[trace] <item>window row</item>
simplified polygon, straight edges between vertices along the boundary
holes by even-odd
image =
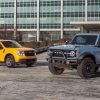
[[[64,12],[64,17],[85,17],[85,12]]]
[[[81,1],[77,0],[73,0],[72,2],[72,0],[66,1],[68,0],[64,1],[64,6],[76,6],[81,5],[85,5],[85,0],[79,0]]]
[[[40,13],[40,17],[61,17],[61,12],[48,12],[46,13]]]
[[[61,1],[40,1],[40,6],[61,6]]]
[[[57,28],[55,29],[61,28],[61,24],[40,24],[40,28],[43,29],[50,28],[48,29],[53,28],[51,29]]]
[[[63,28],[76,28],[74,26],[68,23],[64,23]]]
[[[0,13],[0,18],[13,18],[14,17],[14,13]]]
[[[37,24],[17,24],[17,29],[36,29],[37,28]],[[54,28],[58,29],[61,28],[61,24],[40,24],[40,29],[44,29],[49,28],[49,29],[51,28],[55,29]],[[1,24],[0,27],[0,29],[5,29],[3,28],[8,29],[14,29],[14,25],[12,24],[5,24],[7,25]],[[66,23],[65,25],[64,23],[64,28],[76,28],[74,26],[69,24],[70,23]]]
[[[0,3],[0,7],[14,7],[14,2],[10,2],[8,3]]]
[[[35,24],[17,24],[17,29],[36,29],[37,27],[37,25]]]
[[[9,29],[13,29],[14,28],[14,24],[1,24],[0,27],[0,29],[6,29],[4,30]]]
[[[64,12],[64,15],[62,16],[67,17],[85,17],[85,12]],[[37,13],[17,13],[17,18],[32,18],[37,17]],[[61,17],[61,13],[59,12],[54,12],[56,13],[52,12],[54,13],[40,13],[40,17]],[[14,13],[0,13],[0,18],[13,18],[14,17]],[[100,12],[88,12],[88,17],[92,17],[93,16],[98,17],[99,16],[100,18]]]
[[[30,7],[37,6],[37,2],[17,2],[17,7]]]
[[[100,17],[100,12],[88,12],[88,17]]]
[[[100,5],[100,1],[98,2],[88,2],[88,5]]]
[[[37,17],[37,13],[17,13],[17,18],[28,18],[29,17],[30,18]]]
[[[100,3],[100,0],[88,0],[86,1],[90,4],[96,4]]]

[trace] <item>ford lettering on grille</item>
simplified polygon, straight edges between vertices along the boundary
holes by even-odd
[[[64,51],[58,50],[51,50],[53,58],[54,57],[66,57],[66,59],[68,55],[66,54],[70,51],[66,51],[62,50]]]
[[[61,51],[53,51],[53,57],[63,57],[63,55]]]

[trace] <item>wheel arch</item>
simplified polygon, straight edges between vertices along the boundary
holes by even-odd
[[[4,62],[6,60],[7,56],[11,55],[12,56],[14,57],[13,54],[9,53],[5,55]]]
[[[92,59],[96,65],[96,59],[94,55],[89,53],[86,53],[81,56],[80,55],[81,62],[84,58],[88,58],[87,57]]]

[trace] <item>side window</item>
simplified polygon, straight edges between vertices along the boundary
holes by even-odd
[[[2,45],[0,43],[0,50],[3,49]]]

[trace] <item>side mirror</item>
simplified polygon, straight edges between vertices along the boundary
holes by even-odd
[[[65,44],[67,45],[69,42],[70,41],[66,41]]]

